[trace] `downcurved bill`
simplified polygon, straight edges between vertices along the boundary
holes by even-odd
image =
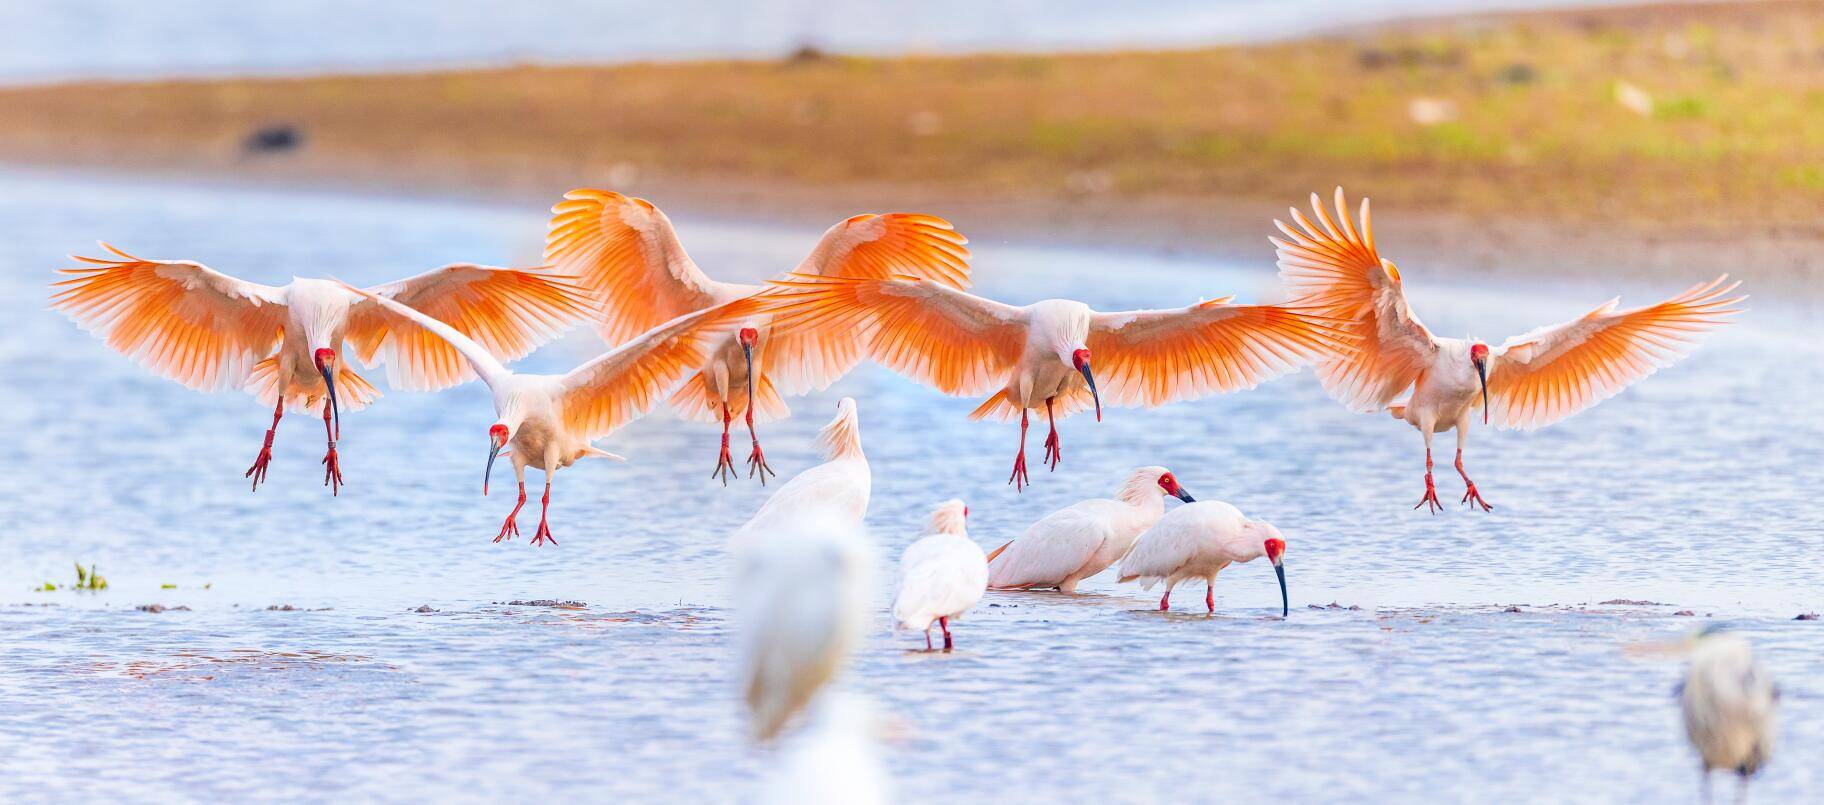
[[[1484,412],[1484,424],[1487,425],[1489,421],[1489,409],[1486,364],[1478,362],[1476,366],[1480,384],[1482,401]]]
[[[754,380],[752,346],[744,342],[741,345],[743,350],[747,379],[747,411],[751,414],[755,407],[754,392]]]
[[[488,494],[489,485],[491,478],[491,468],[502,447],[502,443],[497,442],[490,438],[490,451],[484,473],[484,497]]]
[[[1282,595],[1282,618],[1289,616],[1289,600],[1285,572],[1282,564],[1275,563],[1274,568]]]
[[[327,389],[328,402],[334,425],[334,437],[339,439],[339,406],[333,378],[334,370],[319,363],[319,371],[325,382]]]
[[[1173,493],[1175,497],[1186,503],[1191,503],[1196,501],[1181,485]]]
[[[1084,360],[1076,366],[1084,378],[1092,395],[1094,403],[1097,422],[1101,421],[1101,411],[1098,390],[1089,360]]]

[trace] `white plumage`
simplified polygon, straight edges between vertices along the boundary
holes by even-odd
[[[815,717],[802,734],[773,764],[763,782],[757,801],[761,805],[880,805],[892,801],[889,778],[881,754],[879,738],[890,726],[890,721],[868,701],[856,696],[833,693],[822,700]]]
[[[1679,696],[1686,732],[1701,759],[1706,801],[1709,797],[1709,776],[1713,769],[1731,770],[1740,776],[1743,795],[1748,780],[1768,761],[1775,740],[1778,688],[1756,659],[1747,641],[1735,634],[1708,632],[1698,638]]]
[[[1203,501],[1186,504],[1163,516],[1155,525],[1140,536],[1119,567],[1120,582],[1139,580],[1144,590],[1163,580],[1167,586],[1159,608],[1167,611],[1172,589],[1184,580],[1201,579],[1206,582],[1206,607],[1214,613],[1213,584],[1217,574],[1231,563],[1245,563],[1264,556],[1273,564],[1282,593],[1282,617],[1289,612],[1282,560],[1286,545],[1283,535],[1271,523],[1249,519],[1231,504],[1218,501]]]
[[[986,591],[988,578],[986,558],[980,547],[966,535],[967,506],[960,500],[952,499],[939,505],[932,515],[925,536],[910,545],[902,556],[899,586],[892,613],[900,627],[924,631],[928,650],[931,646],[929,630],[934,621],[943,629],[945,649],[954,648],[948,624],[949,619],[959,619],[979,601]]]
[[[856,400],[844,397],[838,403],[836,416],[821,430],[818,441],[826,462],[802,471],[773,493],[755,514],[731,536],[731,547],[738,549],[780,522],[789,522],[813,512],[823,512],[855,528],[860,528],[867,510],[871,489],[871,473],[860,439]]]
[[[1164,495],[1174,495],[1187,502],[1194,500],[1166,468],[1157,466],[1135,468],[1113,498],[1085,500],[1045,516],[1031,526],[1019,538],[1001,546],[990,555],[989,586],[995,589],[1055,588],[1073,594],[1079,582],[1101,572],[1124,556],[1141,532],[1152,526],[1164,514]]]

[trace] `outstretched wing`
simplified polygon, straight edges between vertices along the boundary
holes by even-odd
[[[889,279],[826,277],[795,274],[786,279],[773,281],[778,301],[774,306],[773,324],[816,338],[828,333],[860,332],[870,357],[888,368],[952,395],[967,396],[982,394],[1004,382],[1006,373],[1018,360],[1029,327],[1024,310],[963,292],[936,281],[903,276]]]
[[[576,368],[563,377],[562,414],[567,428],[593,441],[646,413],[690,374],[700,369],[718,340],[745,319],[763,311],[763,299],[749,296],[677,317]]]
[[[597,326],[604,341],[615,347],[683,314],[708,307],[742,293],[743,288],[709,279],[687,255],[668,217],[649,201],[610,191],[584,188],[570,191],[554,208],[546,239],[545,262],[576,278],[597,297],[601,306]]]
[[[521,358],[540,345],[560,335],[567,325],[590,313],[588,293],[567,278],[546,271],[502,268],[460,263],[368,289],[372,294],[392,299],[453,327],[505,363]],[[389,383],[396,388],[432,392],[466,381],[475,376],[460,352],[444,339],[389,312],[389,308],[364,300],[351,310],[347,336],[360,360],[370,366],[383,351]]]
[[[1368,199],[1361,201],[1359,232],[1351,220],[1342,187],[1335,191],[1336,220],[1332,220],[1314,192],[1310,201],[1321,226],[1314,224],[1294,207],[1290,213],[1298,228],[1274,221],[1287,240],[1273,237],[1281,278],[1295,302],[1326,318],[1341,320],[1339,327],[1357,338],[1354,350],[1328,355],[1317,362],[1317,374],[1328,393],[1348,407],[1361,411],[1380,410],[1412,384],[1437,353],[1436,340],[1413,313],[1404,296],[1400,275],[1394,264],[1379,257],[1374,245]]]
[[[134,257],[106,243],[99,244],[115,258],[72,257],[86,266],[59,270],[73,278],[53,283],[52,307],[65,313],[85,330],[104,338],[110,347],[156,373],[194,389],[210,390],[239,387],[257,361],[274,351],[282,335],[286,307],[282,289],[233,278],[191,261],[150,260]]]
[[[1740,283],[1725,285],[1726,274],[1658,304],[1621,311],[1614,310],[1618,300],[1611,300],[1579,319],[1542,328],[1511,339],[1495,351],[1488,382],[1491,421],[1502,427],[1529,429],[1551,424],[1589,407],[1687,354],[1697,338],[1743,310],[1738,306],[1747,296],[1729,296]]]
[[[1096,313],[1092,319],[1087,345],[1094,363],[1101,396],[1113,405],[1149,406],[1249,388],[1322,355],[1349,355],[1353,338],[1339,323],[1322,317],[1309,308],[1271,305],[1233,305],[1226,298],[1202,302],[1183,309]]]

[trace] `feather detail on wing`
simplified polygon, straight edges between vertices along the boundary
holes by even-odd
[[[1348,323],[1326,319],[1312,308],[1269,305],[1233,305],[1226,298],[1208,301],[1177,310],[1139,311],[1094,314],[1087,341],[1103,400],[1109,404],[1154,407],[1169,402],[1250,388],[1322,355],[1350,355],[1355,337],[1342,327]]]
[[[666,403],[678,417],[685,420],[721,425],[722,419],[721,402],[713,392],[708,378],[700,373],[690,378],[671,395]],[[785,418],[791,412],[769,375],[761,374],[756,382],[755,395],[757,402],[755,413],[755,423],[763,423]],[[732,419],[743,419],[746,411],[746,390],[743,385],[731,390],[728,412]]]
[[[338,390],[338,407],[342,412],[360,411],[382,395],[379,390],[343,362],[337,362],[335,382]],[[254,364],[242,389],[255,396],[263,407],[272,407],[278,402],[282,379],[279,373],[278,356],[274,354]],[[320,413],[323,405],[327,400],[326,388],[318,381],[309,389],[293,387],[286,390],[286,408],[291,411]]]
[[[1406,302],[1399,272],[1392,263],[1379,257],[1374,245],[1368,199],[1361,201],[1359,231],[1351,220],[1341,187],[1335,193],[1336,219],[1332,219],[1314,193],[1311,203],[1319,223],[1315,223],[1294,207],[1290,213],[1297,227],[1274,221],[1286,238],[1270,237],[1277,254],[1280,275],[1295,303],[1318,315],[1342,321],[1337,326],[1356,336],[1355,349],[1320,358],[1316,373],[1331,396],[1358,412],[1380,410],[1412,384],[1436,354],[1436,342]]]
[[[1577,320],[1541,328],[1511,339],[1494,352],[1488,382],[1491,421],[1501,427],[1530,429],[1552,424],[1593,405],[1688,354],[1698,338],[1740,311],[1745,296],[1729,296],[1740,283],[1725,285],[1726,274],[1655,305],[1619,311],[1613,299]]]
[[[134,257],[108,244],[99,244],[115,258],[72,257],[86,266],[59,270],[73,277],[54,283],[51,304],[86,330],[104,338],[108,346],[158,374],[200,391],[240,387],[257,361],[273,352],[282,336],[286,307],[282,289],[232,278],[194,262],[150,260]]]
[[[668,217],[650,202],[610,191],[584,188],[570,191],[554,208],[546,239],[545,262],[572,276],[598,297],[600,308],[597,326],[604,341],[615,347],[685,313],[706,308],[741,292],[738,287],[708,279],[685,252]]]
[[[745,319],[763,310],[762,300],[752,295],[677,317],[580,366],[563,377],[562,414],[566,428],[585,439],[597,439],[646,413],[677,385],[702,367],[718,340]]]
[[[1004,388],[986,399],[967,416],[972,420],[985,420],[1011,423],[1019,421],[1022,409]],[[1094,408],[1094,398],[1084,384],[1076,384],[1062,390],[1052,401],[1051,417],[1059,421]],[[1043,412],[1044,408],[1040,406],[1029,410]]]
[[[592,303],[584,289],[562,276],[538,270],[499,268],[468,264],[452,264],[407,279],[366,289],[444,322],[475,341],[503,362],[515,361],[560,334],[572,322],[589,314]],[[360,361],[371,366],[383,352],[388,381],[396,389],[419,391],[441,390],[476,377],[465,358],[448,342],[371,301],[363,300],[352,309],[346,336]]]
[[[1028,326],[1022,309],[967,294],[936,281],[903,276],[886,280],[795,275],[774,282],[773,324],[812,336],[858,330],[865,341],[869,357],[895,371],[949,394],[963,396],[982,394],[1001,383],[1019,358]]]

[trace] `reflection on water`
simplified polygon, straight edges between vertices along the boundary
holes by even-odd
[[[199,395],[145,373],[43,307],[49,270],[99,237],[141,254],[192,258],[258,281],[317,274],[371,283],[453,260],[530,264],[543,238],[540,210],[19,178],[0,202],[0,399],[12,468],[0,485],[0,742],[8,746],[0,801],[65,794],[195,798],[623,796],[720,802],[747,791],[768,757],[744,748],[733,687],[724,536],[757,506],[767,490],[713,483],[715,431],[656,415],[605,443],[632,463],[585,463],[566,472],[552,498],[559,548],[489,542],[512,501],[477,494],[491,408],[475,385],[438,395],[393,393],[343,423],[347,488],[334,500],[320,486],[318,435],[302,417],[281,424],[269,486],[249,495],[241,477],[267,422],[245,394]],[[1327,800],[1474,791],[1478,798],[1661,799],[1690,797],[1696,781],[1669,692],[1677,661],[1627,651],[1720,620],[1749,633],[1786,689],[1783,743],[1759,793],[1787,801],[1816,796],[1824,687],[1814,679],[1820,625],[1790,619],[1817,606],[1824,506],[1815,495],[1824,425],[1811,394],[1824,387],[1812,313],[1762,298],[1753,313],[1685,362],[1589,412],[1538,434],[1474,431],[1467,460],[1497,511],[1415,514],[1423,464],[1418,436],[1398,421],[1344,412],[1304,373],[1240,395],[1064,423],[1069,458],[1022,495],[1003,485],[1016,430],[964,419],[975,401],[943,399],[872,367],[793,405],[799,415],[762,430],[782,472],[814,462],[813,433],[840,395],[858,397],[877,490],[869,520],[886,554],[910,542],[931,502],[957,495],[971,502],[973,537],[995,546],[1048,510],[1111,488],[1135,464],[1165,463],[1197,493],[1272,519],[1290,535],[1291,618],[1279,621],[1272,573],[1244,565],[1220,577],[1216,615],[1153,612],[1156,596],[1099,577],[1079,596],[997,592],[956,626],[956,653],[925,654],[919,635],[889,631],[883,562],[880,626],[849,682],[906,719],[912,734],[888,755],[906,797],[1150,799],[1196,791],[1199,798]],[[1249,266],[976,243],[981,290],[1014,301],[1067,293],[1104,307],[1185,304],[1190,296],[1271,294],[1268,254]],[[1567,283],[1472,287],[1408,266],[1415,305],[1435,331],[1495,338],[1582,313],[1617,289]],[[817,235],[680,219],[684,239],[712,273],[748,279],[794,264]],[[112,588],[99,594],[27,591],[70,576],[73,562],[98,563]],[[598,348],[581,332],[526,361],[533,369],[562,369]],[[1675,288],[1628,289],[1624,304]]]

